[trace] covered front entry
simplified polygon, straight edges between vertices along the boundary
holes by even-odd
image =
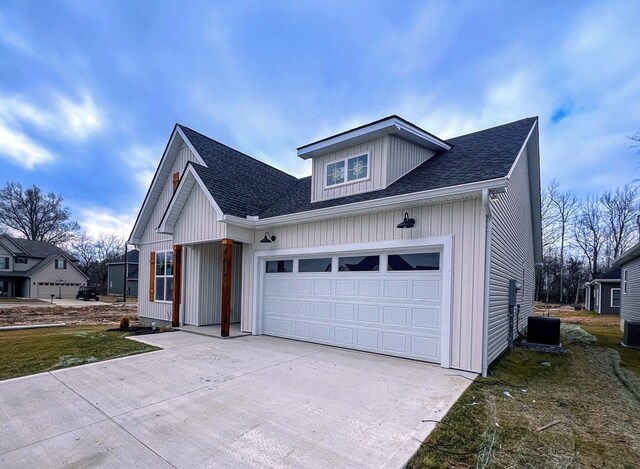
[[[183,272],[181,324],[197,326],[216,325],[221,324],[222,318],[223,292],[223,245],[221,240],[215,242],[187,245],[183,245]],[[242,256],[242,245],[238,243],[232,243],[231,251],[230,323],[239,323],[241,318]]]
[[[402,248],[402,242],[382,243],[380,248],[364,251],[346,250],[313,254],[305,253],[262,257],[258,265],[261,279],[259,332],[263,334],[331,345],[437,363],[448,366],[448,357],[450,271],[448,247],[428,245],[420,246],[417,240],[408,240]]]

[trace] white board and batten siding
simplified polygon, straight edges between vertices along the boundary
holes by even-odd
[[[272,233],[277,236],[277,242],[261,245],[259,241],[265,231],[256,231],[253,248],[245,246],[243,275],[242,328],[246,331],[252,331],[254,306],[253,291],[255,287],[254,268],[248,262],[250,250],[272,250],[310,248],[324,246],[335,246],[337,250],[349,250],[349,245],[355,243],[452,236],[451,322],[450,355],[450,367],[479,372],[481,368],[482,342],[484,248],[485,244],[484,211],[480,197],[465,200],[427,205],[398,210],[393,210],[273,228]],[[395,226],[402,220],[405,210],[417,220],[414,229],[399,229]]]
[[[188,325],[202,326],[203,325],[220,324],[221,318],[222,290],[222,245],[219,241],[214,243],[199,244],[183,247],[183,322]],[[242,276],[241,272],[242,260],[242,246],[234,244],[232,253],[231,312],[231,323],[240,323],[241,307]]]
[[[421,164],[425,162],[436,153],[433,151],[406,141],[397,137],[391,135],[387,137],[389,140],[389,158],[391,158],[390,164],[387,165],[387,173],[386,184],[387,186],[417,167]]]
[[[382,189],[409,172],[433,156],[434,152],[391,135],[386,135],[372,140],[331,152],[321,156],[314,157],[312,161],[312,187],[311,192],[312,202],[336,198],[359,193]],[[326,188],[326,164],[366,153],[368,153],[369,177],[363,181],[344,184],[334,187]]]
[[[527,318],[533,313],[533,300],[535,276],[535,267],[533,245],[532,210],[530,196],[528,153],[525,147],[513,170],[506,193],[500,194],[497,199],[490,204],[493,216],[490,273],[490,298],[488,332],[488,365],[508,347],[508,287],[510,278],[524,285],[517,297],[521,307],[519,326],[521,331],[527,326]]]
[[[160,196],[154,208],[141,239],[139,247],[140,252],[139,275],[139,296],[147,299],[147,301],[138,301],[139,316],[152,319],[157,319],[170,322],[171,316],[171,303],[153,301],[148,301],[150,287],[149,283],[150,253],[159,251],[172,250],[174,242],[171,235],[159,234],[156,230],[169,203],[173,194],[173,182],[171,176],[165,182]],[[179,151],[169,174],[173,174],[177,172],[181,174],[189,161],[197,163],[197,158],[185,144]]]

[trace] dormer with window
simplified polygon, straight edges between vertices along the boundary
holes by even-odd
[[[398,116],[393,116],[332,136],[298,148],[298,156],[304,159],[312,159],[312,180],[311,201],[315,202],[384,189],[403,176],[436,154],[450,149],[452,146]]]

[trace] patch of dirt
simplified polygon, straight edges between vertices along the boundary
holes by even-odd
[[[543,304],[536,304],[534,307],[534,315],[539,316],[559,317],[563,323],[570,324],[587,325],[596,326],[600,325],[605,326],[619,326],[620,318],[618,315],[599,314],[589,311],[581,310],[575,310],[572,306],[566,305],[548,305],[548,307]]]
[[[119,324],[121,318],[125,315],[129,316],[131,326],[139,324],[136,307],[116,305],[101,305],[82,307],[64,307],[60,306],[40,307],[23,306],[3,309],[0,304],[0,326],[42,324],[63,322],[69,325],[86,325]]]

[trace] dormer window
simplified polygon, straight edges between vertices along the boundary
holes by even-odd
[[[369,175],[368,168],[368,153],[363,154],[336,161],[332,161],[326,165],[326,188],[332,187],[368,179]]]

